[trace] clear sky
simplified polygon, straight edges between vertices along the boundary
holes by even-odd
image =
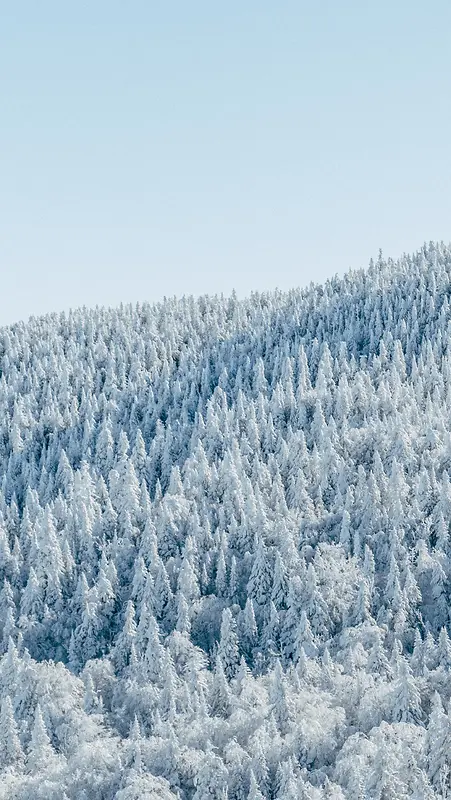
[[[229,292],[235,287],[240,297],[255,289],[288,288],[366,265],[380,250],[395,257],[431,239],[451,240],[451,3],[447,0],[321,0],[230,0],[226,3],[171,0],[76,0],[0,0],[0,325],[52,310],[159,299],[172,294]]]

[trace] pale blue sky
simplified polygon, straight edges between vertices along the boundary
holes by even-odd
[[[289,288],[367,264],[379,250],[394,257],[431,239],[451,240],[451,4],[448,0],[322,0],[245,0],[228,2],[124,1],[0,0],[0,324],[74,306],[161,299],[165,295],[238,291],[240,297],[254,289]]]

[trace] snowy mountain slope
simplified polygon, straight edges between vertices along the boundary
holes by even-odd
[[[440,798],[451,791],[448,763],[451,744],[450,701],[451,457],[451,249],[430,243],[412,257],[390,261],[307,290],[253,296],[247,300],[204,298],[50,316],[0,330],[0,694],[0,798],[140,799],[153,798]]]

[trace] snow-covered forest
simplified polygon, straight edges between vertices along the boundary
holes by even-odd
[[[245,301],[212,297],[47,316],[0,329],[0,797],[6,800],[220,800],[340,800],[424,800],[451,797],[451,615],[451,248],[429,244],[412,257],[371,263],[369,269],[290,293],[255,294]]]

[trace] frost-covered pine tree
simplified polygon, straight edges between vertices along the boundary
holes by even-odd
[[[39,702],[35,710],[34,719],[28,751],[27,758],[27,767],[28,771],[35,773],[44,769],[51,761],[54,756],[54,752],[46,729]]]
[[[239,662],[239,656],[238,637],[236,631],[236,623],[229,608],[223,610],[221,624],[220,639],[218,647],[218,655],[220,659],[226,676],[229,680],[235,676]]]
[[[17,763],[23,759],[23,752],[18,733],[18,727],[14,715],[13,708],[10,696],[6,694],[1,701],[0,718],[0,762],[1,768],[17,766]]]

